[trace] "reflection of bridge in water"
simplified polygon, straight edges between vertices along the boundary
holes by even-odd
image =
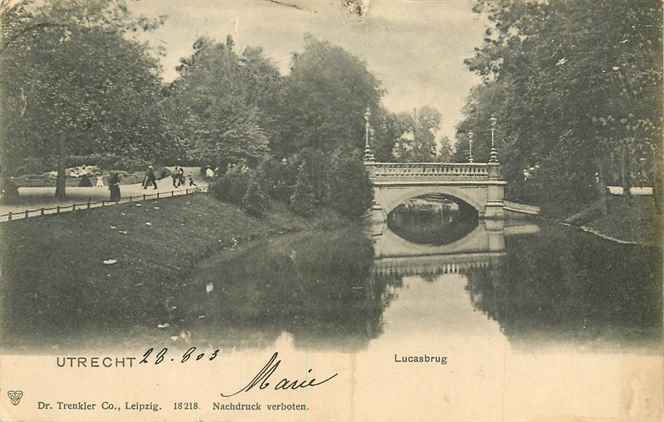
[[[374,273],[380,275],[440,274],[441,273],[462,273],[471,271],[475,269],[497,265],[506,253],[505,246],[505,237],[510,235],[535,233],[539,231],[539,226],[532,224],[524,224],[516,226],[505,226],[503,220],[480,220],[476,228],[463,238],[445,245],[431,245],[414,243],[400,237],[393,232],[384,224],[372,225],[371,232],[374,242]]]

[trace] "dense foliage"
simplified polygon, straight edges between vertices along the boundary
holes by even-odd
[[[306,35],[304,51],[293,54],[290,73],[285,79],[285,87],[282,100],[282,134],[274,139],[271,145],[274,154],[279,157],[287,156],[308,147],[322,151],[329,152],[342,145],[351,145],[357,148],[364,148],[364,114],[367,108],[377,109],[383,92],[377,79],[369,72],[365,63],[341,48]]]
[[[380,148],[387,159],[391,155],[397,131],[389,132],[386,125],[392,115],[378,106],[382,92],[379,83],[367,69],[366,64],[342,49],[307,35],[304,52],[294,55],[290,75],[282,77],[260,49],[248,48],[238,54],[230,37],[223,44],[203,37],[195,42],[193,55],[181,60],[178,77],[167,89],[164,109],[168,115],[168,131],[184,150],[190,159],[214,163],[220,176],[213,186],[213,192],[222,200],[241,205],[258,215],[265,211],[256,204],[269,197],[286,202],[297,214],[312,216],[318,207],[334,206],[334,191],[349,186],[366,190],[360,197],[370,195],[368,178],[365,172],[346,172],[344,183],[338,183],[330,157],[342,149],[355,152],[344,156],[362,167],[359,148],[363,147],[365,126],[364,116],[368,105],[378,110],[374,119],[383,139],[392,139]],[[366,211],[370,203],[360,200],[339,205],[345,215],[357,217]],[[243,168],[245,173],[238,173],[237,168]]]
[[[269,208],[269,198],[263,191],[260,183],[256,176],[254,176],[249,181],[246,192],[242,199],[241,206],[248,214],[257,217],[262,217]]]
[[[248,188],[251,175],[249,171],[235,167],[217,178],[211,185],[210,190],[217,199],[240,206]]]
[[[0,25],[2,29],[0,57],[0,92],[2,115],[2,168],[4,173],[12,173],[26,155],[56,161],[59,181],[56,195],[64,196],[64,160],[66,156],[94,153],[121,153],[126,156],[147,158],[168,150],[161,137],[163,120],[159,111],[160,85],[158,60],[148,47],[129,35],[137,31],[156,29],[160,21],[131,16],[124,0],[90,0],[84,6],[73,0],[37,2],[27,0],[0,4]]]
[[[468,131],[475,132],[474,156],[483,162],[488,158],[489,118],[492,113],[497,117],[496,138],[511,196],[544,202],[553,201],[574,207],[591,200],[607,181],[631,186],[636,177],[654,182],[662,124],[662,3],[654,0],[634,2],[629,0],[555,0],[544,2],[521,0],[476,0],[475,11],[488,15],[489,26],[483,43],[466,62],[469,69],[484,78],[484,82],[471,93],[465,111],[466,118],[458,127],[457,159],[462,159],[468,144]],[[547,189],[531,189],[531,183],[538,183]]]
[[[184,158],[213,163],[224,171],[230,164],[247,163],[254,167],[266,157],[269,150],[268,142],[273,132],[274,103],[281,80],[278,70],[264,57],[261,49],[246,48],[240,55],[235,49],[233,39],[229,37],[223,44],[207,38],[200,38],[194,43],[192,56],[182,59],[178,68],[179,76],[165,91],[165,112],[169,117],[169,134],[183,150]]]

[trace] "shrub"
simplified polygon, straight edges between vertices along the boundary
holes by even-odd
[[[166,167],[160,167],[155,173],[157,179],[162,179],[171,176],[172,174],[171,170]]]
[[[297,180],[294,191],[290,199],[290,206],[294,213],[304,216],[311,216],[314,214],[316,202],[316,198],[313,185],[306,171],[305,166],[301,166],[300,171],[298,174]]]
[[[373,188],[363,163],[359,160],[355,159],[343,159],[343,157],[336,161],[334,176],[331,180],[331,187],[330,196],[331,206],[341,214],[347,217],[354,218],[361,217],[369,208],[373,202]]]
[[[301,170],[305,172],[313,188],[314,197],[316,206],[326,203],[328,199],[329,189],[329,171],[330,163],[328,157],[320,151],[312,148],[305,148],[299,155]]]
[[[106,168],[106,169],[115,167],[119,157],[114,154],[101,154],[93,153],[95,154],[79,155],[71,155],[65,157],[65,168],[79,167],[85,165],[95,165],[102,168]]]
[[[79,183],[79,187],[91,187],[94,185],[93,184],[89,175],[86,174],[82,176],[81,175]]]
[[[114,168],[121,169],[129,171],[138,171],[146,169],[150,163],[146,160],[139,158],[120,157],[116,162]]]
[[[139,158],[126,157],[108,153],[92,153],[94,154],[80,155],[75,155],[67,156],[64,163],[66,168],[77,167],[85,165],[89,166],[94,165],[103,169],[119,169],[127,171],[139,171],[144,170],[150,163],[146,160]],[[54,168],[57,164],[51,159],[48,163],[48,168]]]
[[[211,187],[213,195],[218,199],[224,202],[231,203],[240,206],[243,198],[247,190],[250,176],[249,172],[245,172],[237,170],[231,170],[226,174],[217,178]]]
[[[245,194],[242,200],[242,208],[250,215],[257,217],[262,217],[269,207],[269,199],[261,187],[257,177],[253,176],[250,180]]]
[[[36,174],[40,174],[46,171],[46,167],[41,159],[34,157],[28,157],[23,160],[21,165],[16,169],[15,174],[18,175]]]
[[[298,167],[292,162],[285,160],[272,159],[264,161],[259,167],[258,172],[259,182],[264,192],[273,198],[283,202],[288,203],[293,192],[297,177],[298,171]]]

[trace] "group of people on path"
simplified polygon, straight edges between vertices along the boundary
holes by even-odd
[[[143,182],[143,188],[146,189],[151,185],[156,191],[158,188],[156,181],[156,177],[153,166],[148,166],[145,175]],[[187,183],[185,179],[184,170],[182,167],[176,167],[174,172],[171,174],[173,186],[175,188],[186,185]],[[188,175],[188,186],[197,186],[193,179],[192,175]]]
[[[175,172],[171,175],[173,183],[173,188],[177,188],[186,184],[184,172],[184,169],[180,167],[176,167]],[[193,179],[192,175],[188,175],[188,180],[189,186],[197,186]]]
[[[108,180],[109,184],[109,188],[111,195],[111,201],[120,201],[120,190],[119,186],[120,178],[117,173],[112,173]],[[156,190],[158,189],[156,174],[155,174],[153,166],[149,165],[147,169],[142,184],[144,190],[151,186]],[[177,187],[186,185],[184,170],[182,167],[176,167],[175,171],[172,175],[173,183],[173,187],[177,188]],[[189,186],[197,186],[190,174],[188,177]]]

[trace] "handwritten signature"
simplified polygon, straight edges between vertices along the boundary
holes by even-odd
[[[258,372],[254,378],[245,385],[233,393],[219,393],[223,397],[230,397],[253,390],[257,385],[259,390],[264,390],[272,385],[270,381],[272,376],[277,370],[281,362],[278,358],[278,352],[275,352],[267,362],[263,368]],[[339,373],[334,374],[320,381],[315,378],[305,378],[304,380],[283,378],[273,386],[273,390],[293,390],[316,387],[326,383],[336,377]],[[313,369],[309,369],[306,373],[310,374]]]

